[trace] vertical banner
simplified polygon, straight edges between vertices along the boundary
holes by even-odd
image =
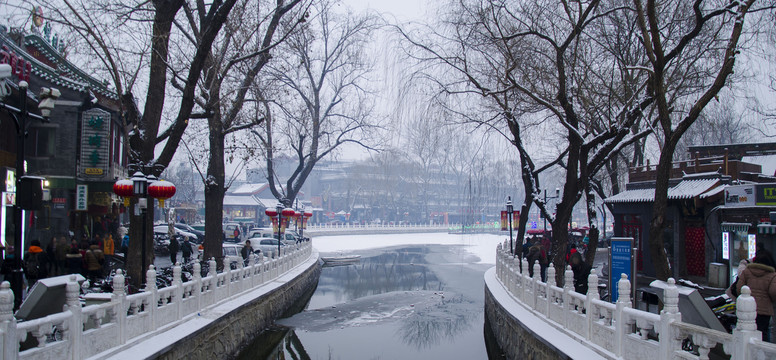
[[[506,211],[501,211],[501,229],[502,231],[506,231],[507,230],[508,222],[508,212]]]
[[[77,185],[76,198],[76,211],[86,211],[88,208],[88,185]]]
[[[730,233],[728,232],[722,232],[722,257],[725,261],[730,259]]]
[[[751,259],[755,257],[756,253],[756,234],[749,234],[747,235],[748,245],[748,258]]]
[[[610,286],[609,286],[611,303],[616,303],[619,294],[618,289],[618,283],[621,277],[621,274],[626,274],[633,287],[632,260],[632,250],[634,242],[633,238],[619,238],[615,237],[611,239],[610,256]]]
[[[512,227],[513,229],[517,229],[519,225],[520,211],[513,211],[512,218]]]

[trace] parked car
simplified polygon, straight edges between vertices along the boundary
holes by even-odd
[[[240,229],[240,225],[236,223],[224,223],[223,226],[224,237],[225,241],[238,242],[240,241],[240,239],[235,237],[234,235],[235,229]]]
[[[276,256],[278,251],[278,240],[273,238],[263,237],[254,237],[252,238],[246,239],[251,241],[251,247],[255,250],[260,250],[264,256],[270,257],[270,254]],[[281,243],[281,249],[286,247],[286,244]]]
[[[204,231],[199,230],[195,229],[187,224],[181,223],[175,223],[174,225],[176,229],[194,234],[197,236],[193,238],[190,238],[190,242],[191,241],[198,244],[203,242],[204,240],[205,235]]]
[[[241,254],[242,245],[227,243],[223,243],[222,246],[222,253],[225,259],[227,259],[229,264],[232,269],[239,267],[239,265],[243,260]],[[198,254],[198,259],[202,261],[203,253],[203,249],[199,249]]]
[[[198,239],[197,234],[186,231],[180,229],[176,227],[174,227],[176,235],[181,236],[179,237],[184,237],[188,236],[191,241],[196,241]],[[155,236],[163,234],[168,236],[168,225],[154,225],[154,234]]]
[[[258,229],[254,229],[249,232],[248,238],[270,238],[277,239],[277,237],[271,228],[259,228]],[[298,235],[291,230],[285,230],[283,237],[283,243],[288,245],[292,245],[298,242]]]

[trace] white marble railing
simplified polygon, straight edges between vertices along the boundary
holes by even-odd
[[[528,262],[512,256],[509,251],[509,246],[506,242],[497,246],[496,274],[501,283],[517,302],[539,314],[556,328],[576,338],[585,340],[579,342],[587,347],[592,344],[608,353],[611,358],[639,359],[708,359],[710,350],[718,344],[722,345],[725,353],[733,360],[776,358],[776,345],[762,341],[760,332],[755,329],[756,305],[749,288],[745,286],[736,301],[738,324],[731,334],[682,322],[678,308],[679,296],[674,279],[669,279],[668,286],[664,291],[664,307],[660,315],[634,309],[630,301],[631,285],[624,273],[618,284],[619,298],[615,304],[600,300],[598,293],[598,277],[593,270],[588,278],[588,294],[579,294],[573,290],[573,271],[568,266],[564,274],[564,287],[558,287],[555,283],[555,270],[551,264],[547,271],[547,282],[541,282],[539,264],[534,264],[534,278],[529,277]],[[693,351],[687,351],[689,343]]]
[[[461,229],[461,224],[423,224],[419,223],[415,224],[353,224],[349,223],[343,224],[339,224],[323,223],[325,224],[308,225],[306,231],[320,231],[333,230],[356,229],[372,230],[391,229]]]
[[[248,265],[232,270],[227,262],[222,273],[216,273],[216,261],[210,259],[208,276],[201,277],[199,263],[194,264],[193,279],[182,283],[180,265],[173,268],[173,285],[160,289],[156,288],[156,272],[152,264],[147,273],[147,285],[143,292],[127,295],[124,289],[124,277],[120,270],[113,280],[114,291],[109,302],[82,307],[79,300],[80,288],[73,275],[66,286],[66,304],[63,312],[30,321],[17,322],[12,313],[14,296],[7,281],[0,284],[0,359],[83,359],[124,344],[129,340],[174,323],[276,278],[308,259],[312,252],[311,241],[294,245],[292,250],[284,250],[280,257],[273,259],[251,257]],[[30,336],[36,338],[36,347],[20,351],[20,344],[26,341]]]

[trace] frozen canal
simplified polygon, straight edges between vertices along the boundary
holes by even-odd
[[[484,328],[483,273],[495,264],[495,247],[506,237],[494,235],[458,235],[434,233],[429,234],[362,235],[314,237],[314,246],[325,256],[352,254],[362,255],[360,262],[346,266],[324,267],[317,288],[310,299],[303,299],[304,310],[279,321],[240,354],[239,359],[500,359],[500,350],[491,346]]]

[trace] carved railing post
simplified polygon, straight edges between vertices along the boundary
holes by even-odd
[[[67,338],[69,343],[69,353],[72,359],[82,358],[82,346],[83,326],[81,306],[79,299],[80,291],[80,287],[77,281],[76,275],[70,275],[65,287],[65,295],[66,311],[70,311],[72,315],[66,329],[68,334]],[[17,341],[13,350],[17,353],[19,345]],[[17,358],[18,354],[13,357]]]
[[[231,265],[227,257],[223,257],[223,273],[225,281],[225,285],[226,289],[225,292],[227,297],[228,297],[233,295],[232,290],[232,272]],[[216,299],[217,302],[221,299]]]
[[[547,269],[547,283],[548,287],[551,286],[557,286],[556,283],[555,277],[556,273],[553,263],[550,263]],[[548,290],[549,292],[549,287]]]
[[[593,306],[593,300],[599,300],[598,287],[598,277],[595,269],[591,269],[590,274],[587,279],[588,283],[588,290],[586,296],[585,303],[585,307],[586,311],[585,315],[587,322],[587,331],[586,338],[591,339],[593,332],[593,326],[594,322],[598,319],[598,314],[595,306]]]
[[[618,284],[618,297],[616,305],[615,315],[615,355],[622,357],[626,350],[624,347],[625,339],[630,329],[630,325],[625,322],[624,308],[632,308],[631,295],[631,284],[626,275],[627,274],[621,273],[621,277],[617,284]]]
[[[756,323],[756,301],[751,295],[751,289],[747,286],[743,286],[740,294],[736,301],[736,307],[737,325],[733,332],[733,350],[731,354],[731,360],[741,360],[748,359],[749,350],[748,348],[752,339],[761,339],[761,332],[757,330]]]
[[[670,359],[675,349],[680,349],[681,344],[679,340],[675,339],[672,323],[681,321],[681,314],[678,307],[679,299],[678,289],[673,278],[669,278],[667,282],[667,286],[663,291],[663,299],[664,307],[660,314],[660,327],[659,334],[660,354],[659,358],[664,359]]]
[[[115,305],[111,308],[113,312],[111,315],[116,321],[119,331],[119,344],[124,344],[127,340],[127,306],[126,293],[124,289],[125,283],[125,278],[122,269],[117,269],[113,279],[113,288],[112,301]]]
[[[0,336],[2,336],[2,353],[3,359],[17,359],[19,344],[17,340],[18,338],[16,327],[16,320],[13,313],[14,299],[14,295],[10,287],[10,283],[7,281],[3,281],[0,285]]]
[[[572,309],[572,297],[570,293],[574,291],[573,280],[573,272],[568,264],[564,273],[563,298],[563,325],[565,328],[569,328],[570,316],[570,312]]]
[[[196,300],[197,308],[199,310],[203,309],[202,298],[202,287],[201,266],[199,261],[195,261],[192,267],[194,287],[192,292],[192,296],[194,296]]]
[[[173,288],[172,295],[172,301],[176,311],[176,319],[180,320],[183,316],[183,288],[181,274],[182,269],[179,262],[176,262],[173,267],[173,279],[172,284]]]
[[[157,327],[157,323],[156,316],[158,305],[158,291],[156,283],[156,276],[157,274],[154,265],[149,265],[149,268],[146,274],[146,278],[145,291],[149,293],[148,304],[145,304],[147,311],[147,315],[146,321],[150,322],[150,329],[154,331]]]
[[[532,290],[532,299],[531,308],[536,309],[538,302],[539,293],[538,288],[539,287],[538,283],[541,279],[541,267],[536,259],[533,265],[533,276],[531,280]]]
[[[520,266],[520,273],[516,274],[520,279],[521,287],[519,299],[524,303],[528,303],[527,298],[529,294],[528,287],[530,280],[528,269],[529,263],[528,265],[528,260],[524,258],[520,260],[519,255],[517,258],[519,262]]]

